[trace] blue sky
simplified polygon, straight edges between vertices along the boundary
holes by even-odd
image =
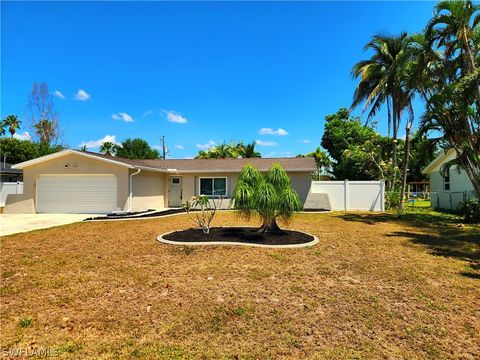
[[[153,146],[158,146],[164,134],[172,158],[191,157],[210,144],[242,140],[248,142],[255,139],[263,156],[279,157],[312,151],[319,143],[323,132],[325,115],[350,105],[356,82],[349,76],[353,63],[367,56],[362,47],[375,32],[420,31],[432,15],[433,2],[249,2],[209,2],[205,3],[173,2],[36,2],[1,2],[1,117],[12,113],[23,117],[27,96],[34,81],[45,81],[53,94],[56,90],[55,105],[61,116],[61,125],[64,132],[63,141],[74,149],[86,142],[93,151],[101,139],[113,139],[118,142],[128,137],[143,137]],[[379,132],[386,133],[384,113],[378,116]],[[423,107],[417,103],[416,112],[420,116]],[[29,130],[25,120],[20,133]]]

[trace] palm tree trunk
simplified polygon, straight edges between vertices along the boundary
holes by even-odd
[[[409,158],[410,138],[410,126],[409,123],[406,127],[406,136],[405,140],[404,153],[402,171],[402,180],[401,193],[399,207],[400,210],[404,210],[404,201],[407,184],[408,162]]]
[[[275,218],[274,218],[270,220],[269,219],[265,219],[262,225],[257,231],[258,232],[262,233],[262,234],[267,232],[270,233],[281,233],[282,231],[278,225]]]

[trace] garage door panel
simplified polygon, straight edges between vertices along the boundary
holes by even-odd
[[[116,177],[112,175],[58,176],[60,175],[49,175],[47,176],[40,176],[37,180],[37,212],[56,213],[103,213],[115,211],[117,203],[117,184]]]

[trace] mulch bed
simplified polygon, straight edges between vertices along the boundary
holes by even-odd
[[[313,236],[297,231],[285,230],[280,233],[260,233],[256,231],[259,228],[247,227],[217,227],[210,229],[210,234],[204,234],[201,230],[192,228],[185,230],[173,232],[163,236],[163,238],[171,241],[186,242],[232,242],[251,243],[267,245],[291,245],[308,243],[314,240]]]

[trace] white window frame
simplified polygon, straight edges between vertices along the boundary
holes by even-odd
[[[444,177],[442,177],[443,179],[443,191],[446,192],[450,192],[451,190],[451,182],[450,173],[449,171],[448,176]],[[448,183],[448,189],[447,191],[446,186]],[[448,182],[447,180],[448,178]]]
[[[205,176],[203,177],[199,177],[198,180],[198,195],[202,195],[201,192],[201,180],[204,179],[211,179],[212,181],[212,191],[214,191],[214,179],[220,178],[221,179],[225,179],[225,195],[204,195],[210,197],[215,197],[222,196],[227,197],[228,191],[228,177],[224,176]]]

